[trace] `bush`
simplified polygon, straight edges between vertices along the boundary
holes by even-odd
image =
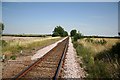
[[[97,79],[102,78],[112,78],[112,77],[108,69],[108,61],[107,63],[102,60],[96,59],[94,59],[94,55],[93,57],[91,49],[89,49],[85,47],[81,44],[80,44],[77,42],[75,42],[73,41],[74,48],[76,49],[77,55],[82,57],[83,65],[84,67],[85,65],[84,69],[88,74],[87,78],[97,78],[95,79],[99,78]],[[86,39],[91,42],[93,41],[90,39]]]
[[[78,44],[78,42],[74,42],[73,40],[73,47],[76,48],[77,48]]]
[[[120,59],[120,43],[116,43],[116,45],[112,46],[111,51],[110,49],[111,53],[111,56],[116,57],[119,59]]]
[[[95,44],[99,44],[104,45],[108,42],[107,41],[103,39],[101,40],[94,40],[90,38],[85,39],[86,42],[89,42]]]
[[[2,44],[2,48],[3,47],[7,45],[7,42],[4,40],[0,40],[0,43]]]
[[[79,39],[79,34],[75,34],[73,37],[75,42],[76,41]]]
[[[103,39],[98,42],[102,45],[103,45],[107,43],[106,40]]]
[[[10,58],[10,59],[15,60],[16,60],[16,55],[12,55]]]
[[[120,68],[120,43],[117,43],[115,46],[114,44],[110,50],[106,50],[102,52],[98,53],[97,54],[94,58],[95,61],[101,61],[105,64],[109,64],[106,68],[107,74],[110,76],[108,77],[117,78],[115,77],[120,78],[119,74],[120,76],[120,70],[119,72]],[[108,67],[110,68],[107,68]]]
[[[93,39],[89,38],[85,39],[86,42],[90,42],[93,43]]]
[[[95,61],[97,59],[102,60],[100,59],[104,60],[108,60],[109,59],[110,60],[111,59],[115,61],[117,59],[119,63],[120,64],[119,60],[120,62],[119,57],[120,59],[120,43],[116,43],[116,45],[113,45],[111,49],[110,50],[106,50],[102,52],[98,53],[97,54],[95,57]]]
[[[89,74],[87,78],[99,78],[97,79],[102,78],[110,78],[110,74],[108,74],[108,72],[106,70],[106,64],[101,61],[97,60],[99,61],[94,61],[94,64],[91,65],[86,68],[88,68],[88,72],[90,75]]]

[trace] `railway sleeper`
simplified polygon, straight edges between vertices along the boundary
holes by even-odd
[[[37,73],[33,72],[28,73],[30,74],[25,75],[25,78],[53,78],[53,77],[55,73],[56,72],[49,72],[51,73],[45,72],[35,72]]]
[[[35,70],[30,71],[27,75],[26,73],[25,77],[33,76],[36,77],[49,77],[55,74],[55,69],[51,68],[38,68]]]

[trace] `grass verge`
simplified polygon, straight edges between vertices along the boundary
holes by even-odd
[[[80,64],[85,70],[88,73],[87,78],[97,78],[95,79],[99,78],[97,79],[102,78],[120,78],[120,58],[119,60],[120,56],[120,43],[118,43],[108,50],[103,51],[96,53],[96,56],[95,54],[92,49],[93,48],[87,47],[85,47],[84,44],[82,44],[77,41],[73,41],[74,49],[75,47],[78,56],[81,57],[82,57],[83,64],[82,65]],[[110,55],[106,57],[105,55],[107,54]]]
[[[30,43],[25,44],[21,44],[21,43],[19,40],[17,43],[15,42],[14,46],[12,42],[7,42],[3,41],[3,43],[2,48],[3,46],[2,50],[3,54],[5,54],[8,60],[9,59],[14,59],[12,60],[16,59],[17,56],[23,55],[26,56],[24,55],[29,55],[34,54],[34,52],[44,47],[56,42],[57,41],[61,39],[62,38],[54,38],[56,39],[52,38],[54,39],[39,40],[41,41],[38,40]]]

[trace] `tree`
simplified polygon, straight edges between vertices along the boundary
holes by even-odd
[[[60,37],[61,35],[62,37],[64,30],[61,26],[58,26],[54,29],[53,34],[55,32],[59,33]]]
[[[60,36],[58,32],[54,32],[52,35],[52,37]]]
[[[80,39],[80,35],[81,34],[77,33],[73,36],[75,42],[76,41],[79,39]]]
[[[55,27],[55,28],[52,35],[54,37],[59,36],[63,37],[68,36],[68,33],[65,31],[64,30],[61,26],[59,26]]]
[[[0,29],[3,30],[4,30],[4,24],[2,23],[0,23]]]
[[[77,30],[73,29],[75,30],[71,30],[70,34],[72,38],[75,34],[76,36]]]
[[[79,30],[78,32],[79,38],[77,39],[79,39],[83,38],[83,34],[82,33],[81,34]]]
[[[2,23],[0,23],[0,33],[1,35],[4,29],[4,24]]]
[[[79,39],[83,38],[82,32],[81,34],[78,30],[78,33],[77,30],[73,29],[75,30],[71,30],[70,34],[72,38],[73,36],[73,40],[76,41]]]
[[[68,36],[68,35],[67,31],[64,31],[62,37],[64,37]]]
[[[4,24],[2,22],[2,30],[4,30]]]

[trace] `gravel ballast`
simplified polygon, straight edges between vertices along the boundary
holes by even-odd
[[[67,51],[64,65],[63,70],[64,73],[63,78],[84,78],[85,77],[85,73],[83,69],[84,68],[81,68],[79,63],[78,62],[77,55],[75,50],[71,41],[71,38],[69,38],[69,42],[68,51]],[[79,61],[80,61],[80,60],[79,59]]]

